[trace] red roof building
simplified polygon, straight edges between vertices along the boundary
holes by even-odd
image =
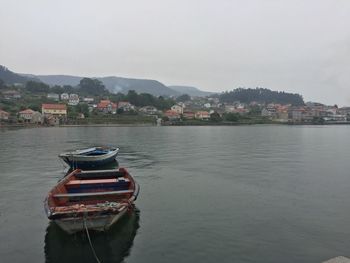
[[[107,113],[116,113],[117,108],[117,104],[114,103],[109,100],[101,100],[97,105],[96,109],[97,108],[100,111]]]
[[[194,119],[195,117],[195,113],[190,111],[184,111],[183,113],[183,117],[186,119]]]
[[[47,115],[49,114],[63,116],[67,115],[67,106],[64,104],[42,104],[42,114]]]
[[[42,108],[44,109],[55,110],[66,110],[67,108],[68,107],[64,104],[42,104]]]
[[[167,110],[164,114],[165,116],[169,118],[169,120],[173,120],[180,119],[180,114],[178,112],[171,110]]]
[[[205,111],[199,111],[195,113],[195,118],[197,119],[206,120],[210,119],[210,115],[209,112]]]

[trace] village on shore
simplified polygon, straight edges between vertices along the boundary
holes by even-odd
[[[82,124],[102,124],[135,123],[145,123],[163,125],[200,125],[254,123],[276,123],[299,124],[345,124],[350,123],[350,107],[339,108],[335,105],[331,106],[309,102],[299,106],[294,106],[290,104],[249,102],[249,104],[236,101],[229,103],[220,101],[219,96],[199,97],[191,97],[187,95],[183,95],[178,98],[174,98],[174,103],[168,108],[161,110],[152,105],[148,105],[140,107],[135,105],[128,101],[113,101],[107,97],[102,99],[91,96],[80,96],[75,93],[50,93],[45,94],[46,98],[40,109],[25,108],[17,112],[9,112],[0,108],[0,122],[2,126],[11,125],[45,125],[49,126]],[[22,99],[21,91],[8,89],[0,92],[0,100],[12,102]],[[74,115],[69,113],[74,110]]]

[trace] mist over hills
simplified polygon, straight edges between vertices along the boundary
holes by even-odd
[[[110,92],[117,93],[117,92],[126,93],[130,90],[134,90],[138,93],[148,93],[157,96],[178,96],[185,93],[191,96],[206,96],[210,94],[209,92],[204,92],[194,87],[182,86],[177,86],[169,87],[156,80],[148,79],[144,79],[128,78],[112,76],[105,77],[95,77],[100,80]],[[82,76],[62,75],[45,75],[23,74],[13,72],[3,66],[0,66],[0,77],[5,83],[10,84],[18,83],[23,84],[30,80],[40,81],[51,86],[58,85],[62,86],[64,85],[77,86],[82,78]]]
[[[133,90],[138,93],[147,93],[156,96],[179,96],[182,94],[187,94],[193,97],[197,96],[200,97],[211,96],[214,92],[208,92],[189,86],[167,86],[157,80],[145,79],[124,78],[122,77],[109,76],[95,78],[101,81],[109,92],[116,93],[120,92],[126,94],[131,90]],[[268,89],[258,88],[253,89],[249,88],[247,89],[240,88],[227,92],[217,94],[222,102],[231,103],[238,101],[246,103],[249,103],[253,101],[269,103],[272,102],[276,102],[295,105],[303,105],[304,103],[302,96],[298,94],[287,93],[287,92],[272,91]],[[38,82],[42,82],[51,86],[59,85],[60,86],[69,85],[73,87],[77,87],[83,77],[68,75],[45,75],[19,74],[11,71],[5,67],[0,65],[0,78],[7,84],[24,84],[28,81],[33,80]]]
[[[106,77],[97,77],[96,79],[100,80],[110,92],[115,93],[119,92],[126,93],[130,90],[134,90],[138,93],[148,93],[157,96],[164,96],[181,95],[178,92],[169,88],[160,82],[155,80],[143,79],[136,79],[119,77],[111,76]],[[64,75],[35,75],[36,78],[45,83],[52,86],[57,85],[61,86],[66,85],[77,86],[83,77],[78,76]]]
[[[119,92],[126,93],[130,90],[134,90],[138,93],[148,93],[156,96],[160,96],[164,95],[169,96],[175,95],[174,96],[180,95],[180,93],[166,86],[162,83],[156,80],[142,79],[137,79],[117,77],[111,76],[112,77],[107,77],[97,78],[102,82],[108,90],[115,93]]]
[[[214,94],[214,92],[203,91],[195,87],[189,86],[183,86],[173,85],[171,86],[167,86],[171,89],[176,91],[181,94],[187,94],[191,96],[195,96],[202,97],[208,96],[212,94]]]
[[[20,84],[24,84],[28,81],[32,80],[39,81],[39,79],[35,78],[34,75],[32,75],[24,76],[13,72],[4,66],[0,65],[0,79],[1,79],[7,84],[16,84],[16,83]]]

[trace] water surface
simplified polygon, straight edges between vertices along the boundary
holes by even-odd
[[[120,146],[119,165],[129,169],[141,187],[136,211],[128,215],[107,233],[92,235],[92,241],[102,262],[306,262],[319,262],[339,255],[350,256],[350,174],[350,127],[346,126],[261,126],[213,127],[91,127],[0,130],[0,262],[95,262],[84,234],[68,236],[46,218],[43,208],[43,201],[47,193],[64,174],[64,167],[57,157],[59,153],[66,150],[94,145],[116,145]]]

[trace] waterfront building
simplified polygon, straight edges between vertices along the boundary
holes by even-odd
[[[59,95],[55,93],[48,93],[47,96],[48,99],[53,99],[51,100],[59,101]]]
[[[152,115],[156,115],[158,113],[158,109],[153,106],[146,106],[141,108],[140,107],[139,111],[145,114]]]
[[[170,121],[175,120],[179,120],[181,117],[181,115],[176,111],[171,110],[167,110],[164,114]]]
[[[7,112],[0,109],[0,120],[8,120],[10,115],[11,114]]]
[[[177,105],[173,105],[171,108],[171,111],[173,111],[179,114],[183,114],[184,110],[184,109],[183,105],[175,104]]]
[[[49,115],[66,116],[67,114],[67,106],[64,104],[42,104],[42,114],[46,115],[51,114]]]
[[[209,112],[205,111],[199,111],[195,113],[195,117],[196,119],[205,120],[209,120],[210,118],[210,116]]]
[[[67,117],[67,106],[64,104],[42,104],[42,113],[44,116],[44,117],[48,124],[53,125],[57,125],[65,122]]]
[[[117,104],[112,102],[109,100],[102,100],[97,104],[96,109],[99,111],[105,113],[109,113],[116,114],[117,108]]]
[[[41,113],[37,111],[35,111],[31,109],[25,109],[27,110],[20,111],[18,114],[19,118],[25,122],[28,123],[32,123],[39,124],[43,123],[43,117]]]
[[[184,111],[183,113],[183,117],[186,119],[195,119],[195,113],[192,111]]]
[[[136,109],[134,108],[136,107],[129,102],[127,101],[120,101],[118,102],[117,103],[117,109],[123,109],[123,111],[128,111]]]

